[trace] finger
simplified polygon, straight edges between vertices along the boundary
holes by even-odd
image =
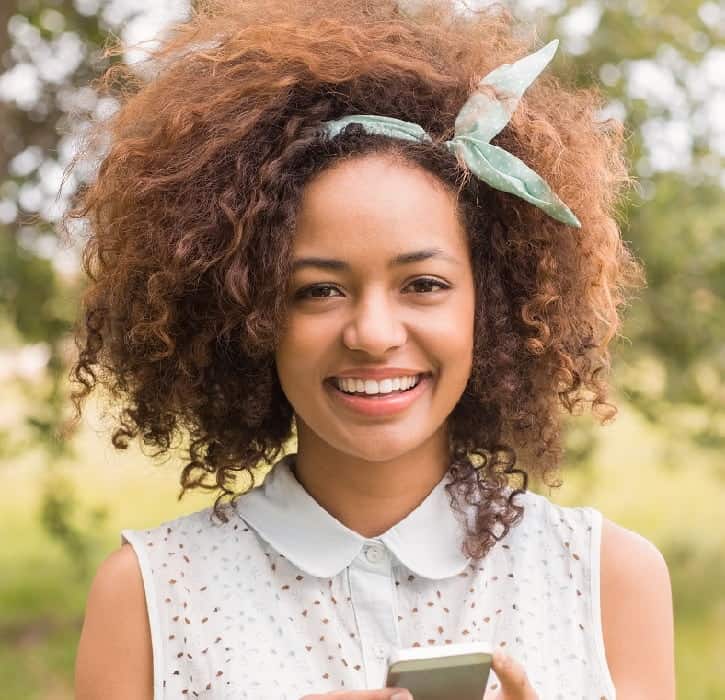
[[[499,651],[495,651],[493,661],[493,668],[501,684],[501,692],[502,700],[538,700],[538,696],[530,684],[526,674],[522,666],[512,658]]]
[[[408,690],[403,688],[386,688],[377,690],[347,691],[333,691],[328,693],[307,695],[299,699],[301,700],[413,700],[412,696]]]

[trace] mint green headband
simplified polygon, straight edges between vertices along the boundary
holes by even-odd
[[[572,226],[581,227],[580,221],[554,193],[543,179],[519,159],[505,150],[489,143],[508,123],[524,91],[543,70],[553,57],[560,42],[555,39],[539,50],[511,64],[503,64],[480,80],[479,85],[489,85],[508,96],[506,103],[477,91],[470,96],[457,115],[453,139],[443,143],[449,150],[460,156],[476,177],[498,190],[513,194],[533,204],[555,219]],[[350,123],[361,124],[366,132],[413,141],[432,141],[431,137],[417,124],[383,116],[361,114],[348,116],[322,123],[326,133],[331,139]]]

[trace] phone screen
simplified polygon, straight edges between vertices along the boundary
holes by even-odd
[[[480,652],[436,658],[408,660],[394,662],[388,669],[386,687],[399,687],[408,689],[416,700],[482,700],[491,668],[492,658],[490,654]]]

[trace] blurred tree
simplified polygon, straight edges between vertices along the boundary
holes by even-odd
[[[87,571],[92,531],[77,524],[78,519],[98,521],[102,512],[80,513],[70,487],[51,467],[72,449],[69,442],[61,438],[60,429],[67,414],[68,337],[75,317],[82,280],[59,265],[63,252],[58,245],[54,229],[59,209],[54,201],[64,163],[62,148],[68,149],[66,120],[74,108],[71,97],[77,85],[83,87],[104,64],[95,62],[109,28],[100,26],[96,8],[83,14],[77,8],[89,3],[16,1],[4,0],[0,7],[0,59],[4,72],[0,78],[0,116],[3,128],[0,143],[0,320],[5,322],[4,344],[12,347],[34,343],[44,348],[47,359],[43,379],[25,380],[33,399],[20,439],[1,435],[0,454],[14,454],[30,446],[42,450],[49,468],[44,483],[40,517],[48,532],[64,546],[81,576]]]
[[[513,12],[534,24],[540,38],[561,37],[563,46],[552,68],[577,85],[601,84],[609,102],[604,115],[624,119],[629,133],[630,158],[641,183],[622,214],[623,231],[648,270],[649,286],[631,309],[624,331],[631,343],[619,346],[614,375],[621,394],[651,420],[678,428],[670,433],[679,442],[687,438],[712,447],[723,447],[725,415],[725,306],[725,207],[722,159],[725,151],[722,115],[725,98],[724,4],[710,1],[616,0],[511,0]],[[62,173],[73,152],[73,135],[83,130],[83,113],[100,118],[114,107],[112,101],[100,99],[87,85],[108,64],[101,51],[107,37],[144,12],[180,5],[170,0],[149,5],[128,0],[2,0],[0,10],[0,340],[12,346],[41,342],[48,349],[46,398],[26,421],[35,443],[45,448],[50,462],[68,448],[58,432],[67,408],[64,386],[68,361],[67,340],[76,312],[75,302],[83,282],[78,276],[77,254],[59,247],[53,228],[64,202],[89,174],[80,170],[69,178],[59,201],[55,201]],[[75,507],[70,496],[59,505],[58,494],[67,493],[50,479],[43,511],[46,522],[79,561],[84,551],[70,524]],[[569,455],[584,462],[593,438],[579,434]],[[699,418],[684,425],[678,419],[684,409],[695,410]],[[7,434],[0,449],[11,450]]]
[[[723,157],[725,153],[725,42],[725,3],[684,0],[675,4],[658,0],[620,0],[572,2],[537,0],[516,0],[516,14],[536,22],[540,37],[562,36],[562,49],[569,52],[563,74],[578,85],[601,84],[609,101],[607,113],[623,120],[629,133],[629,156],[640,185],[622,218],[625,235],[645,265],[649,284],[628,314],[624,330],[631,343],[619,346],[615,360],[615,381],[622,394],[651,421],[674,428],[671,439],[681,442],[686,436],[707,447],[725,447],[725,211]],[[686,428],[679,419],[685,409],[696,408],[699,417]]]

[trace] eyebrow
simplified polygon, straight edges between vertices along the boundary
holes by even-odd
[[[459,264],[457,259],[447,254],[440,248],[430,248],[397,255],[388,261],[387,267],[390,268],[422,261],[434,258],[448,261]],[[312,267],[336,271],[348,271],[352,268],[347,262],[337,259],[318,257],[303,257],[294,260],[292,266],[292,273],[304,267]]]

